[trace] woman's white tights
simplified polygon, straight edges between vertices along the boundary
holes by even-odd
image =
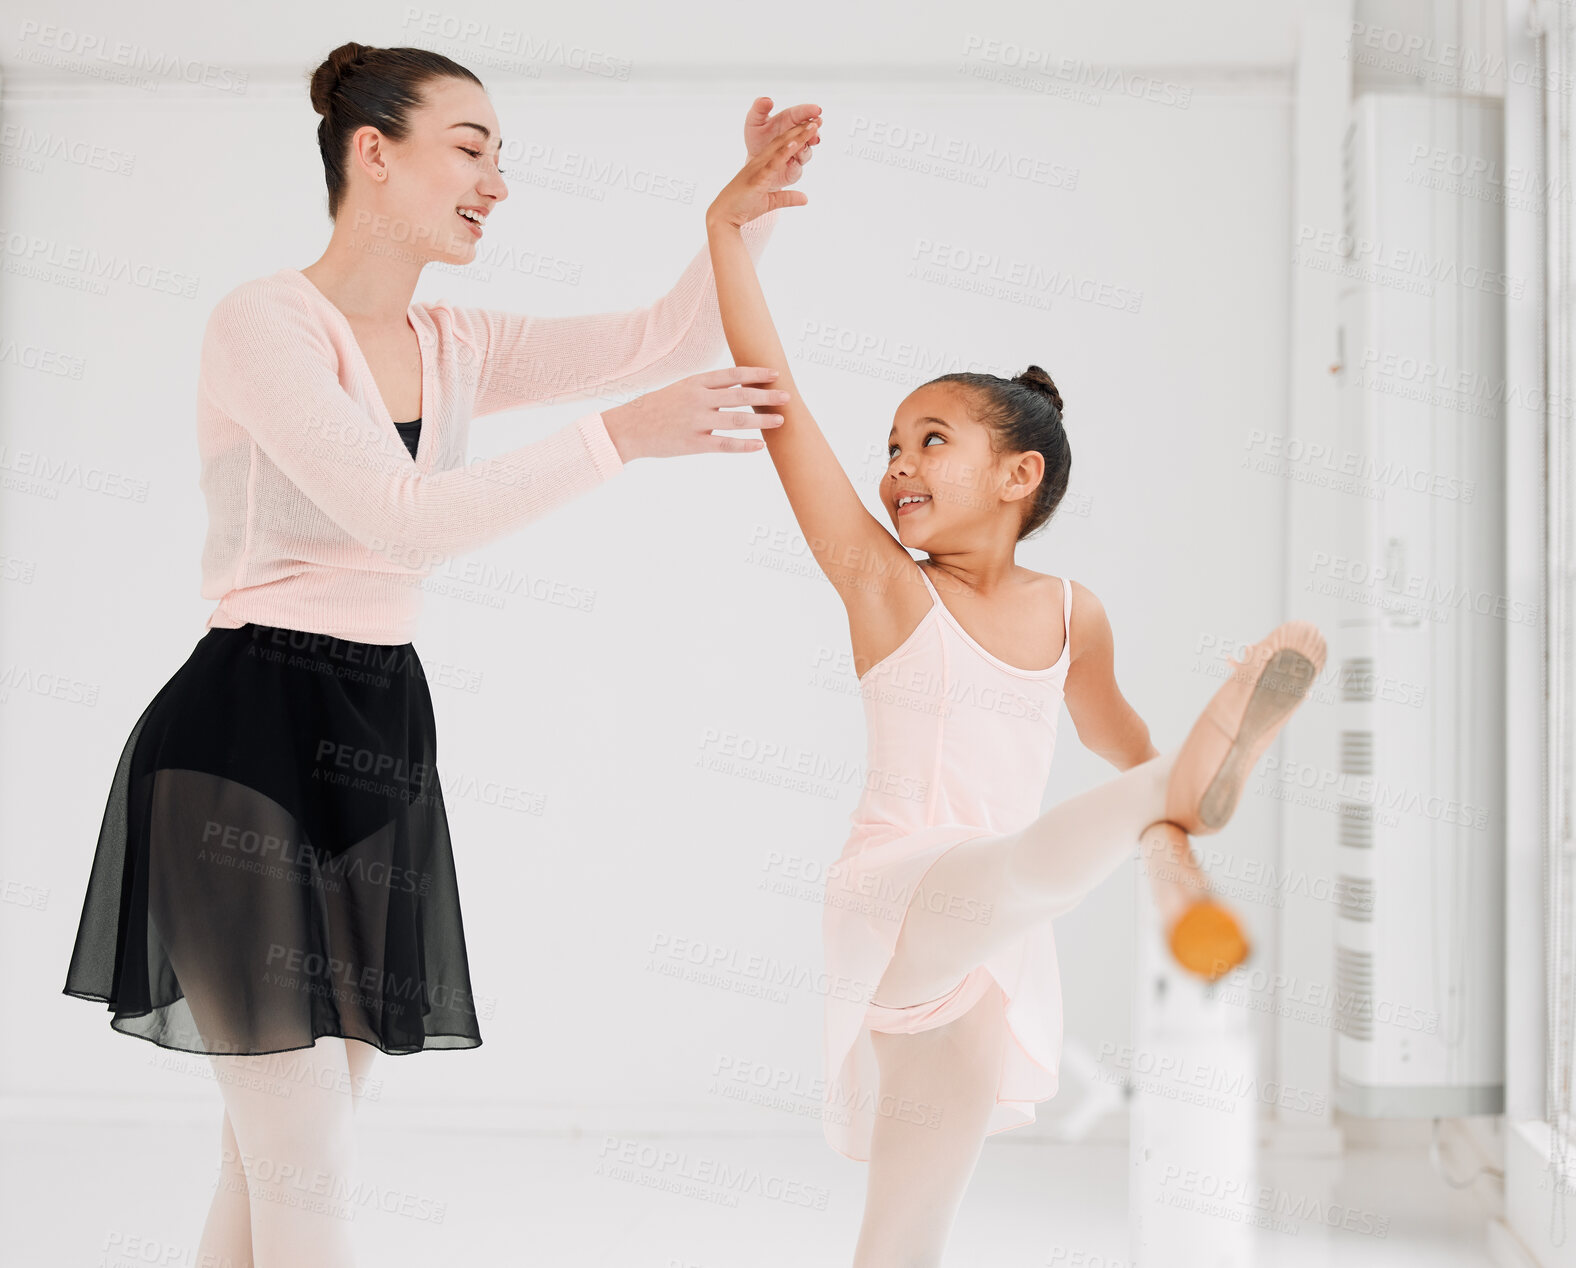
[[[357,1262],[354,1233],[357,1156],[352,1117],[378,1049],[357,1040],[325,1035],[311,1048],[264,1055],[210,1056],[225,1104],[221,1133],[221,1171],[196,1258],[196,1268],[354,1268]]]

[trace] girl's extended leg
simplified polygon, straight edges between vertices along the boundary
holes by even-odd
[[[876,1117],[872,1135],[864,1213],[853,1268],[928,1268],[939,1263],[965,1189],[979,1158],[1000,1075],[1008,1029],[1001,1015],[1006,1002],[995,984],[967,1013],[944,1025],[915,1034],[871,1033],[879,1071],[881,1105],[895,1108]]]
[[[875,992],[875,1002],[896,1008],[938,1000],[960,985],[968,972],[1039,922],[1071,908],[1127,857],[1147,827],[1164,820],[1198,833],[1218,831],[1231,817],[1249,772],[1307,693],[1324,662],[1327,648],[1316,626],[1295,620],[1281,624],[1233,665],[1233,672],[1208,703],[1181,746],[1053,808],[1016,833],[966,840],[939,856],[908,903],[893,956]],[[965,899],[964,911],[989,910],[990,920],[960,918],[953,899]]]
[[[1142,831],[1164,817],[1167,784],[1176,755],[1175,751],[1134,767],[1107,782],[1056,805],[1016,833],[966,840],[941,855],[928,871],[919,892],[910,897],[894,954],[873,998],[894,1008],[937,999],[952,990],[971,969],[1039,923],[1070,909],[1132,854]],[[989,920],[963,918],[957,911],[989,912]],[[973,899],[972,903],[954,904],[953,898]]]

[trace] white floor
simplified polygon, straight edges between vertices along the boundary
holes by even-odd
[[[605,1140],[393,1131],[363,1124],[364,1178],[355,1206],[366,1266],[485,1265],[620,1268],[769,1268],[847,1264],[858,1221],[865,1168],[832,1154],[817,1136],[644,1138],[624,1146],[631,1159],[617,1163]],[[0,1263],[9,1268],[196,1268],[195,1247],[216,1173],[217,1129],[13,1122],[0,1134]],[[1257,1182],[1308,1201],[1276,1229],[1258,1229],[1252,1268],[1487,1266],[1481,1208],[1432,1174],[1424,1151],[1355,1151],[1336,1161],[1262,1161]],[[944,1261],[951,1268],[1131,1268],[1126,1206],[1127,1146],[1065,1145],[1006,1137],[990,1140]],[[1331,1229],[1318,1213],[1348,1207],[1382,1216],[1384,1235]],[[1228,1242],[1252,1209],[1207,1214]],[[1141,1268],[1229,1261],[1166,1253]],[[681,1174],[698,1178],[699,1192],[676,1192],[661,1180]],[[655,1161],[655,1150],[673,1150],[665,1163]]]

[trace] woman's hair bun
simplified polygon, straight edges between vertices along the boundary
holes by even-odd
[[[313,74],[310,86],[310,101],[316,113],[326,116],[329,110],[332,97],[344,75],[361,65],[374,48],[354,42],[347,42],[333,50]]]
[[[1031,364],[1024,372],[1015,377],[1012,381],[1023,386],[1046,393],[1054,404],[1059,414],[1063,409],[1063,403],[1059,391],[1048,373],[1041,367]]]

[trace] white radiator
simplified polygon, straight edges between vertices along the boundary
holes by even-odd
[[[1507,200],[1515,212],[1517,177],[1502,170],[1501,108],[1495,102],[1381,94],[1358,98],[1346,147],[1346,223],[1330,254],[1342,276],[1340,452],[1322,460],[1349,494],[1314,574],[1340,600],[1343,619],[1329,646],[1339,669],[1340,741],[1323,778],[1334,796],[1338,903],[1332,1007],[1336,1030],[1336,1103],[1347,1113],[1390,1118],[1499,1113],[1504,1103],[1504,647],[1508,621],[1537,621],[1538,614],[1504,598],[1504,426],[1506,393],[1528,388],[1504,383],[1504,297],[1534,283],[1504,273],[1503,231]]]

